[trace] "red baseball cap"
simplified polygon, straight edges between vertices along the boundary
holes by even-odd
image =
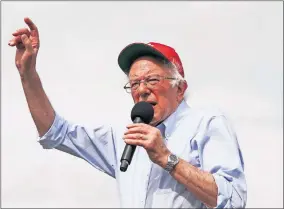
[[[184,72],[183,68],[182,63],[179,56],[173,48],[169,46],[160,43],[150,42],[148,43],[134,43],[130,44],[123,49],[120,53],[118,57],[118,63],[120,67],[125,74],[128,74],[131,66],[134,61],[138,58],[142,56],[157,56],[170,62],[176,65],[178,69],[178,71],[184,78]]]

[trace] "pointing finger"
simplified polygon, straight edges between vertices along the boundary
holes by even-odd
[[[36,26],[30,18],[26,17],[27,18],[24,18],[25,23],[28,25],[31,31],[32,35],[38,37],[39,35],[37,26]]]

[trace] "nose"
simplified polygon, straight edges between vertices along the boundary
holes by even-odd
[[[138,93],[140,98],[143,100],[147,99],[147,98],[150,94],[151,92],[147,86],[146,86],[144,82],[141,82],[137,90]]]

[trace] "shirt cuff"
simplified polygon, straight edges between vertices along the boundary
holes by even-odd
[[[216,173],[212,175],[214,178],[218,189],[217,204],[215,208],[231,208],[231,199],[233,191],[233,190],[232,186],[229,181],[228,181],[222,176]]]
[[[39,135],[38,140],[38,141],[42,146],[45,149],[52,149],[58,146],[63,141],[66,131],[63,130],[66,129],[67,129],[65,120],[55,112],[55,117],[53,122],[51,126],[47,132],[42,136],[40,137]]]

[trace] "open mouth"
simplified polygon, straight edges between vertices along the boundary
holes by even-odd
[[[158,103],[155,102],[148,102],[153,106],[154,106]]]

